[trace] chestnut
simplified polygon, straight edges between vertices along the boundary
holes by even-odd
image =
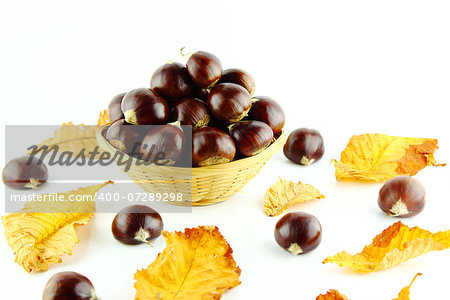
[[[220,79],[217,83],[234,83],[240,85],[246,89],[250,94],[251,95],[253,95],[255,91],[255,84],[254,80],[251,76],[250,74],[243,70],[235,68],[231,68],[223,71]]]
[[[193,128],[193,130],[208,125],[211,118],[210,117],[207,106],[204,102],[198,99],[194,98],[186,98],[179,101],[172,106],[171,115],[172,121],[180,121],[184,125],[191,125]]]
[[[283,248],[289,251],[293,255],[303,254],[311,251],[317,248],[321,241],[322,232],[322,228],[320,223],[316,217],[310,214],[302,212],[295,212],[293,213],[289,213],[282,217],[277,223],[274,232],[276,242]]]
[[[230,162],[234,157],[236,153],[236,148],[232,138],[225,132],[213,127],[202,127],[193,132],[192,139],[192,160],[194,166],[206,166]]]
[[[379,191],[378,202],[380,209],[390,216],[399,217],[408,217],[413,216],[423,211],[425,204],[425,190],[421,183],[417,179],[407,176],[398,176],[387,181]]]
[[[169,118],[169,106],[165,100],[150,89],[146,88],[137,88],[126,93],[122,101],[121,106],[126,122],[137,125],[154,125],[163,124],[167,122]]]
[[[109,121],[111,122],[115,122],[115,121],[120,119],[124,119],[124,115],[121,108],[121,103],[123,98],[126,93],[121,93],[112,98],[108,106],[108,113]]]
[[[198,51],[191,54],[182,54],[183,56],[188,57],[186,64],[187,70],[190,76],[197,86],[204,88],[208,88],[212,86],[220,79],[222,72],[222,65],[220,61],[216,56],[211,53],[203,51]]]
[[[251,120],[255,120],[263,122],[270,126],[274,134],[280,133],[284,126],[285,122],[285,115],[282,108],[277,102],[272,99],[268,97],[263,96],[260,96],[252,98],[253,103],[248,115]]]
[[[107,129],[105,137],[114,147],[120,151],[135,157],[139,157],[141,142],[144,135],[142,126],[136,126],[126,122],[124,119],[121,119],[116,121],[111,125]]]
[[[160,236],[163,229],[163,222],[161,216],[153,209],[145,205],[132,205],[127,207],[126,207],[119,211],[113,220],[111,229],[115,239],[125,244],[134,244],[148,243]]]
[[[67,271],[57,273],[52,276],[47,283],[44,289],[42,299],[45,300],[65,300],[69,299],[74,300],[97,300],[99,299],[96,295],[94,288],[90,280],[86,277],[78,273],[74,272]]]
[[[246,116],[252,105],[251,97],[248,91],[241,86],[233,83],[222,83],[214,86],[211,90],[207,100],[208,106],[212,114],[219,120],[230,122],[237,122]]]
[[[244,156],[249,157],[258,154],[269,146],[273,140],[273,132],[271,128],[266,124],[262,122],[258,121],[240,121],[229,126],[230,134],[234,141],[238,152]]]
[[[142,141],[140,152],[141,158],[152,163],[168,165],[173,165],[181,157],[185,138],[179,121],[167,124],[166,125],[158,126],[146,134]]]
[[[321,159],[324,153],[324,146],[323,139],[321,135],[318,130],[305,128],[301,128],[293,131],[288,137],[283,149],[284,155],[290,160],[295,163],[308,166],[313,163]]]
[[[17,189],[28,189],[26,188],[38,189],[39,185],[46,182],[48,178],[48,171],[46,165],[39,159],[35,156],[24,156],[17,158],[13,159],[7,163],[3,170],[2,175],[2,179],[5,185],[12,188]]]
[[[153,74],[151,78],[150,85],[151,89],[159,95],[165,98],[167,101],[174,102],[179,99],[191,96],[195,89],[197,88],[192,80],[189,75],[186,67],[179,63],[170,61],[163,65],[156,70]]]

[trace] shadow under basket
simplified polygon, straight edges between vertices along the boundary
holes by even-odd
[[[144,190],[149,193],[167,194],[181,194],[183,199],[174,201],[167,201],[171,204],[189,206],[200,206],[218,203],[226,200],[242,189],[245,184],[257,175],[257,174],[271,157],[275,153],[283,147],[286,140],[286,135],[283,131],[278,138],[267,148],[258,154],[254,156],[236,160],[227,163],[209,166],[186,168],[170,166],[159,166],[146,164],[136,165],[137,161],[142,161],[124,154],[127,158],[133,160],[130,167],[125,173],[125,164],[118,165],[124,173]],[[117,157],[115,153],[119,151],[104,138],[103,132],[109,125],[103,125],[98,128],[96,135],[98,144],[104,151],[109,152],[112,157]]]

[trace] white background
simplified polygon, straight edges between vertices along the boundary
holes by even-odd
[[[281,152],[275,155],[257,177],[245,186],[242,192],[221,204],[195,209],[191,215],[163,214],[165,228],[170,231],[208,224],[217,225],[234,250],[235,259],[242,270],[241,285],[223,295],[225,299],[311,299],[331,288],[337,289],[354,300],[395,298],[399,290],[409,282],[417,272],[424,272],[412,289],[412,299],[448,298],[448,279],[450,275],[450,250],[431,253],[391,269],[372,274],[356,274],[332,264],[321,265],[323,259],[340,251],[359,252],[377,234],[397,220],[382,215],[376,204],[377,193],[382,184],[337,183],[330,160],[338,157],[352,134],[372,133],[439,138],[440,147],[436,156],[440,162],[450,162],[450,136],[448,132],[450,89],[450,3],[446,1],[220,1],[29,1],[0,1],[0,75],[2,124],[59,124],[63,122],[94,123],[98,114],[115,94],[135,88],[148,86],[152,71],[169,59],[179,60],[179,47],[214,52],[222,61],[224,68],[239,67],[249,71],[257,83],[256,94],[270,95],[282,104],[287,114],[287,132],[299,127],[315,128],[322,132],[326,143],[326,154],[318,163],[306,168],[288,162]],[[50,276],[58,271],[73,270],[89,276],[102,299],[133,299],[133,275],[137,269],[147,267],[164,247],[164,238],[157,239],[154,249],[147,246],[125,246],[115,241],[109,230],[114,214],[97,214],[88,225],[78,229],[81,243],[74,247],[72,256],[63,256],[63,262],[43,273],[28,274],[16,263],[0,229],[0,289],[2,299],[40,299],[43,287]],[[325,194],[325,199],[291,207],[289,211],[303,210],[316,215],[323,225],[323,242],[314,252],[296,258],[279,248],[273,237],[273,229],[279,217],[269,218],[262,211],[264,193],[279,177],[312,184]],[[450,229],[449,167],[425,169],[416,176],[426,188],[428,201],[424,212],[415,217],[403,220],[406,224],[434,231]],[[3,146],[0,158],[4,166]],[[111,186],[104,191],[114,191]]]

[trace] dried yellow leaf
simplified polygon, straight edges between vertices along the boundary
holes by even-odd
[[[419,171],[429,165],[438,165],[433,155],[438,148],[438,140],[427,138],[410,138],[391,136],[380,134],[362,134],[364,135],[352,136],[347,146],[341,154],[341,161],[333,160],[336,170],[335,175],[337,180],[360,181],[369,181],[382,182],[394,177],[401,175],[414,175]]]
[[[410,289],[412,286],[417,277],[422,275],[422,273],[417,273],[409,285],[403,288],[400,292],[397,298],[393,299],[394,300],[410,300]]]
[[[383,270],[399,264],[416,257],[432,251],[438,251],[450,248],[450,230],[439,232],[434,234],[428,231],[416,227],[410,228],[399,221],[389,227],[380,234],[375,237],[371,245],[365,247],[361,253],[351,255],[344,251],[339,253],[334,256],[326,258],[322,263],[335,263],[342,267],[343,266],[347,267],[355,271],[364,272],[371,272]]]
[[[269,188],[265,195],[264,212],[269,216],[275,216],[280,214],[286,210],[292,204],[304,202],[316,199],[320,199],[324,197],[319,191],[312,186],[308,184],[304,184],[300,182],[296,183],[289,181],[280,179],[280,180]]]
[[[100,112],[99,117],[97,123],[97,125],[105,125],[111,123],[110,118],[109,120],[109,115],[108,110],[104,110]]]
[[[345,296],[339,293],[339,291],[335,290],[331,289],[333,290],[328,291],[327,293],[323,295],[319,295],[316,299],[317,300],[347,300],[349,299]]]
[[[87,224],[95,210],[94,196],[100,188],[112,182],[109,181],[102,184],[90,186],[66,193],[40,195],[42,199],[54,197],[60,201],[29,201],[21,211],[3,216],[2,221],[7,241],[12,250],[15,255],[15,261],[24,268],[27,272],[36,271],[46,271],[51,264],[57,263],[61,263],[61,257],[64,253],[71,254],[73,246],[79,242],[74,226]],[[74,201],[77,196],[84,197],[85,201]]]
[[[96,132],[99,126],[97,125],[83,125],[85,124],[75,125],[69,121],[69,123],[65,123],[54,131],[53,137],[45,140],[34,149],[30,150],[27,155],[37,155],[42,151],[52,151],[53,148],[55,152],[61,153],[65,151],[73,153],[74,156],[78,156],[82,151],[85,157],[89,157],[89,153],[95,150],[98,146],[96,138]]]
[[[231,248],[219,231],[217,227],[211,226],[201,226],[180,232],[171,233],[166,231],[162,233],[166,240],[166,248],[147,269],[139,270],[134,274],[136,292],[135,300],[151,299],[188,299],[192,300],[201,299],[220,299],[223,292],[240,284],[239,278],[241,271],[234,261]]]

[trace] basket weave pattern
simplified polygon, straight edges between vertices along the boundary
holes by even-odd
[[[286,139],[286,134],[283,132],[274,143],[257,155],[222,164],[202,167],[184,168],[169,166],[142,165],[138,166],[135,164],[136,158],[129,157],[133,162],[126,175],[148,193],[183,193],[183,201],[168,201],[172,204],[194,206],[208,205],[221,202],[226,200],[241,189],[247,182],[256,176],[272,155],[282,148]],[[105,151],[110,153],[112,157],[118,150],[107,141],[102,134],[108,125],[100,126],[96,135],[99,146]],[[124,172],[125,165],[119,165],[120,169]]]

